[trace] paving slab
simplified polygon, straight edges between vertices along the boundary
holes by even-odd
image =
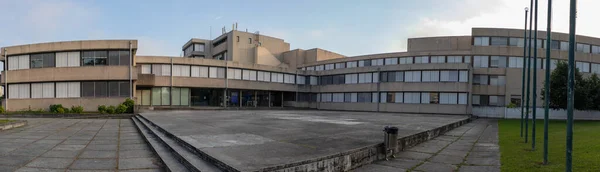
[[[136,138],[134,137],[137,132],[133,133],[129,132],[130,127],[127,127],[127,142],[137,144],[132,146],[143,147],[133,152],[119,149],[119,142],[122,129],[118,123],[131,123],[131,119],[77,119],[27,118],[28,125],[17,129],[4,131],[0,133],[0,171],[5,171],[9,172],[16,171],[22,172],[33,171],[37,172],[40,171],[114,171],[118,170],[120,166],[128,167],[128,170],[119,170],[122,171],[133,171],[137,170],[148,171],[162,171],[162,164],[158,163],[153,166],[140,166],[141,162],[125,161],[119,162],[120,159],[141,158],[157,159],[156,155],[149,149],[142,149],[147,146],[141,137]],[[124,155],[124,158],[119,158],[119,155]],[[99,133],[101,137],[96,137]]]
[[[388,126],[395,126],[399,128],[399,137],[404,137],[468,119],[468,116],[419,114],[377,113],[369,112],[323,111],[306,110],[297,111],[257,110],[255,111],[159,111],[143,113],[141,115],[162,128],[173,134],[205,153],[241,171],[252,171],[274,166],[293,163],[332,155],[351,150],[383,143],[383,127]]]

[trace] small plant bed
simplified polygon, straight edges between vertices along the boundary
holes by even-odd
[[[112,118],[123,119],[133,117],[134,101],[128,98],[122,103],[116,106],[108,106],[102,105],[98,107],[96,112],[84,112],[84,108],[81,106],[63,107],[63,104],[53,104],[49,106],[48,111],[41,109],[30,109],[18,111],[14,111],[6,112],[2,106],[0,106],[0,117],[23,118]]]
[[[0,125],[1,125],[8,123],[16,121],[14,120],[0,119]]]

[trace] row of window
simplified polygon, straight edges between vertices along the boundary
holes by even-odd
[[[372,66],[395,65],[402,64],[409,64],[432,63],[470,63],[471,59],[471,56],[419,56],[415,57],[394,57],[382,59],[374,59],[354,61],[347,62],[343,62],[328,64],[306,67],[301,68],[301,70],[313,70],[318,71],[338,69],[347,68],[361,67]]]
[[[353,84],[362,83],[368,83],[389,82],[468,82],[468,71],[456,71],[445,70],[443,71],[391,71],[379,72],[367,73],[347,74],[333,75],[321,76],[319,81],[319,85]]]
[[[190,88],[181,88],[173,87],[172,89],[168,87],[153,87],[151,90],[151,95],[140,95],[142,98],[142,104],[150,104],[154,106],[169,105],[177,105],[188,106],[190,102]],[[144,92],[144,90],[141,91]]]
[[[40,53],[27,55],[9,56],[8,59],[8,70],[13,70],[37,68],[58,67],[92,66],[107,65],[130,65],[130,56],[129,51],[84,51],[82,52],[77,51],[73,52]]]
[[[201,43],[195,43],[191,44],[187,47],[184,50],[184,56],[188,57],[189,56],[190,56],[192,52],[196,51],[203,52],[205,51],[205,44]]]
[[[472,101],[472,105],[477,106],[505,106],[505,96],[487,95],[473,95]]]
[[[317,95],[317,100],[321,102],[348,102],[377,103],[377,102],[384,103],[395,103],[418,104],[461,104],[465,105],[468,101],[468,93],[451,93],[429,92],[360,92],[358,93],[321,93]]]
[[[131,88],[130,89],[128,81],[97,81],[93,82],[55,82],[37,83],[15,84],[8,84],[8,98],[11,99],[45,98],[65,98],[88,97],[129,97]]]
[[[525,38],[507,37],[473,37],[473,45],[478,46],[511,46],[524,47],[525,43]],[[576,51],[581,52],[587,53],[600,54],[600,46],[581,43],[576,43]],[[569,47],[569,42],[565,41],[551,40],[551,49],[561,50],[568,51]],[[547,48],[546,41],[542,39],[537,39],[537,48]],[[535,42],[531,42],[532,44]]]

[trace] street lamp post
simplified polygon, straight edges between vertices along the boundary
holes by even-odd
[[[538,0],[535,0],[535,6],[534,37],[534,50],[533,48],[534,54],[534,60],[533,64],[534,68],[533,73],[533,87],[532,89],[533,93],[532,114],[532,150],[535,150],[536,140],[536,124],[537,96],[537,59],[538,61],[537,55],[538,43],[537,39],[538,31],[537,25],[538,27]]]
[[[525,78],[527,62],[525,56],[526,58],[527,48],[527,23],[528,9],[526,6],[525,11],[525,15],[524,38],[524,47],[523,62],[522,79],[522,83],[521,106],[521,114],[520,136],[523,137],[523,129],[524,119],[525,95]]]
[[[529,50],[528,53],[527,60],[528,58],[527,67],[527,76],[526,93],[526,97],[525,126],[525,143],[529,142],[528,141],[528,137],[529,129],[528,131],[529,122],[529,118],[530,92],[531,72],[531,51],[532,41],[531,37],[532,33],[533,17],[533,15],[534,14],[530,15],[529,26],[529,37],[528,41],[529,41],[527,49]],[[534,10],[533,9],[533,0],[531,0],[530,3],[530,9]]]
[[[550,97],[549,93],[550,85],[550,70],[551,50],[552,44],[551,46],[552,39],[551,35],[552,29],[551,30],[552,14],[552,0],[548,0],[548,4],[547,25],[547,37],[546,46],[547,44],[546,51],[546,59],[545,66],[546,64],[545,75],[545,97],[544,122],[544,129],[543,158],[543,162],[544,164],[548,164],[548,133],[549,111],[549,101]]]
[[[568,64],[568,89],[567,91],[568,95],[567,100],[568,98],[567,109],[567,116],[566,151],[566,167],[565,171],[570,172],[572,171],[572,155],[573,133],[573,119],[574,97],[574,80],[575,64],[574,60],[575,54],[575,44],[576,22],[577,0],[570,0],[570,12],[569,41]]]

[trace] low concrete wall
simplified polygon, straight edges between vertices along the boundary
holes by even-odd
[[[492,118],[515,119],[521,119],[521,108],[491,107],[473,107],[473,116]],[[600,111],[585,111],[575,110],[573,118],[576,120],[600,120]],[[556,110],[550,109],[549,114],[549,119],[558,120],[565,120],[567,117],[567,110]],[[536,108],[536,119],[544,119],[544,108]],[[529,116],[530,120],[532,117],[532,113]]]
[[[0,125],[0,131],[7,130],[14,128],[22,127],[23,126],[27,125],[27,121],[23,120],[19,120],[11,122],[4,124]]]

